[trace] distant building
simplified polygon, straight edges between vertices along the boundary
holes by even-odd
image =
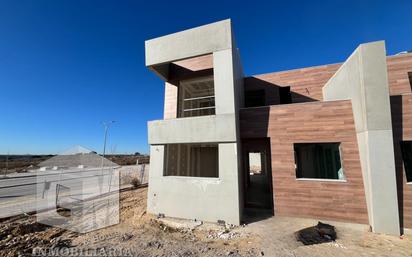
[[[118,167],[119,165],[97,154],[93,151],[88,149],[81,146],[76,146],[66,151],[61,154],[57,155],[38,164],[41,170],[46,170],[50,169],[54,170],[61,169],[78,168],[82,169],[85,168]]]

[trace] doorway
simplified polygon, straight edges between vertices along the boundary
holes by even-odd
[[[245,194],[244,201],[245,207],[249,208],[269,210],[273,215],[273,200],[272,177],[271,161],[270,140],[269,138],[263,138],[261,139],[250,139],[242,141],[244,173],[245,177],[244,190]]]

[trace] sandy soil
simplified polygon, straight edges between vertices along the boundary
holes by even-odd
[[[0,221],[0,256],[31,256],[34,249],[71,249],[75,253],[81,249],[102,252],[107,256],[117,256],[121,253],[125,256],[143,256],[147,257],[162,256],[247,256],[350,256],[412,256],[412,239],[407,237],[397,237],[378,235],[368,232],[366,226],[333,222],[338,231],[338,238],[335,242],[309,246],[305,246],[295,240],[294,232],[302,228],[315,225],[317,221],[308,219],[287,218],[283,217],[269,218],[238,227],[212,224],[204,224],[200,222],[161,218],[146,214],[146,204],[147,188],[141,188],[121,193],[121,216],[120,224],[85,234],[80,234],[35,223],[35,216],[22,216]],[[65,251],[60,252],[69,256]]]
[[[68,248],[96,250],[107,252],[114,251],[114,256],[122,250],[124,255],[139,256],[211,256],[259,256],[259,251],[245,233],[241,235],[234,231],[240,228],[227,228],[218,225],[204,224],[199,227],[190,225],[185,227],[166,225],[167,218],[163,220],[145,213],[146,207],[147,187],[129,191],[122,192],[120,196],[121,205],[120,224],[85,234],[80,234],[36,223],[34,216],[21,216],[6,220],[0,223],[0,256],[31,256],[34,248],[40,249],[50,249]]]

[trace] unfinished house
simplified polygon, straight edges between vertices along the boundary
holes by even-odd
[[[148,212],[173,217],[240,224],[246,209],[254,208],[267,209],[271,214],[369,224],[376,233],[400,234],[404,228],[412,228],[412,53],[386,57],[384,41],[362,44],[342,63],[250,76],[244,76],[230,21],[226,20],[145,41],[146,66],[158,75],[165,85],[164,120],[149,121],[148,127],[151,161],[148,197]]]

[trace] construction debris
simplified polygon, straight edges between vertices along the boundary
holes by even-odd
[[[305,245],[319,244],[322,243],[334,241],[336,240],[337,236],[334,226],[324,223],[320,222],[315,226],[306,228],[301,230],[296,233],[297,240],[301,242]]]

